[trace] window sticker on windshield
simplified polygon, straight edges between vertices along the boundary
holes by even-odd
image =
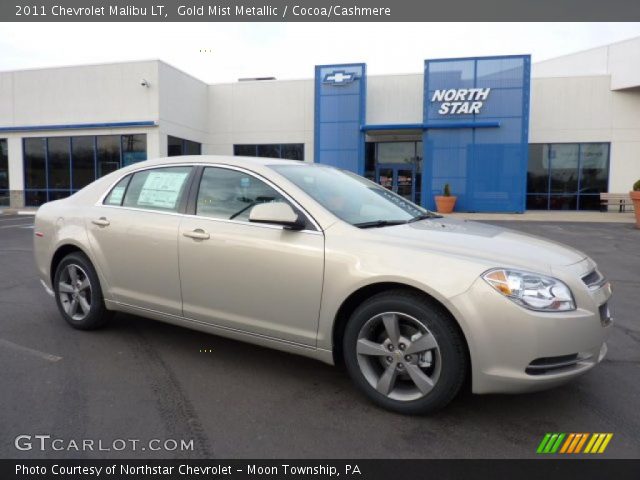
[[[108,200],[109,204],[111,204],[120,205],[126,188],[126,184],[122,186],[118,186],[114,187],[110,195]]]
[[[242,188],[243,187],[249,187],[250,185],[250,179],[247,177],[242,177],[240,183]]]
[[[151,172],[146,179],[139,196],[138,201],[138,206],[146,206],[158,208],[173,209],[175,207],[180,191],[188,175],[188,172]]]

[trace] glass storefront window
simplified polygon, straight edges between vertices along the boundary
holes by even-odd
[[[72,137],[24,138],[23,143],[23,157],[25,181],[25,206],[38,206],[45,202],[67,197],[73,192],[79,190],[98,178],[114,171],[121,167],[147,158],[146,133],[126,135],[78,136]],[[1,188],[2,167],[0,158],[0,192]]]
[[[529,149],[529,161],[527,179],[527,209],[576,210],[596,210],[600,209],[599,194],[608,190],[609,165],[609,151],[610,147],[608,143],[568,143],[566,144],[530,144]]]
[[[377,161],[379,164],[400,163],[414,163],[416,154],[416,146],[415,142],[382,142],[377,144]]]
[[[527,191],[529,194],[536,193],[547,193],[549,188],[549,176],[548,172],[549,164],[548,152],[549,150],[546,145],[538,144],[532,144],[529,148],[529,164],[527,176]],[[546,210],[546,201],[544,207]]]
[[[175,156],[179,156],[183,154],[183,144],[182,139],[172,136],[168,136],[168,157]]]
[[[550,189],[551,193],[577,192],[578,186],[579,144],[553,144],[549,146],[550,171]]]
[[[43,189],[47,187],[47,180],[45,146],[46,138],[28,138],[24,140],[23,149],[25,173],[25,185],[26,189]]]
[[[47,190],[26,190],[25,193],[25,206],[38,206],[48,201]]]
[[[607,190],[608,178],[608,170],[609,148],[609,144],[585,144],[581,146],[580,157],[580,193],[582,194],[603,192]]]
[[[236,144],[234,147],[234,156],[260,157],[273,158],[278,158],[304,161],[304,144]]]
[[[264,145],[257,145],[257,157],[272,158],[281,158],[280,149],[280,145],[275,145],[268,144]]]
[[[234,145],[234,156],[238,156],[253,157],[257,156],[257,152],[256,145]]]
[[[371,142],[367,142],[365,145],[365,168],[364,177],[372,181],[375,181],[376,168],[375,159],[376,143]]]
[[[201,155],[201,145],[200,143],[188,140],[184,140],[184,154],[187,155]]]
[[[92,182],[95,178],[95,160],[94,156],[95,142],[95,137],[91,136],[82,136],[78,137],[72,137],[71,142],[72,148],[72,172],[73,170],[72,187],[74,190],[78,190]]]
[[[108,136],[101,136],[97,137],[97,154],[98,176],[99,178],[118,169],[121,165],[120,146],[120,135],[110,135]]]
[[[167,140],[168,150],[168,156],[193,155],[201,155],[201,145],[200,143],[184,139],[172,136],[168,136],[168,142]]]
[[[304,160],[304,144],[281,144],[281,158],[285,159],[296,160]]]
[[[49,190],[67,190],[67,195],[70,188],[70,165],[71,161],[70,148],[70,137],[51,137],[47,139],[48,182],[47,186]]]
[[[147,159],[147,155],[146,134],[134,134],[132,135],[124,135],[121,137],[122,145],[122,166],[128,166]]]
[[[9,206],[9,181],[8,160],[8,156],[7,139],[0,139],[0,206],[4,207]]]

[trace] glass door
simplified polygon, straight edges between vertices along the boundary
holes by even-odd
[[[391,190],[411,202],[415,202],[415,166],[402,164],[378,164],[376,171],[376,181],[385,188]]]

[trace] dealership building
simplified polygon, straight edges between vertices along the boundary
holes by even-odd
[[[102,175],[138,161],[164,156],[210,154],[275,157],[331,165],[357,172],[424,206],[433,207],[433,196],[441,193],[446,183],[458,198],[456,210],[479,212],[522,212],[526,210],[598,210],[600,192],[626,193],[640,176],[640,37],[532,64],[529,55],[419,60],[421,73],[368,76],[365,63],[317,65],[313,78],[297,80],[243,79],[233,83],[209,85],[159,60],[0,72],[0,205],[21,208],[68,196]]]

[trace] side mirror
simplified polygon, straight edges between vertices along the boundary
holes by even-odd
[[[305,223],[299,214],[295,212],[289,204],[282,202],[270,202],[256,205],[251,209],[249,217],[250,222],[281,225],[290,230],[301,230],[305,228]]]

